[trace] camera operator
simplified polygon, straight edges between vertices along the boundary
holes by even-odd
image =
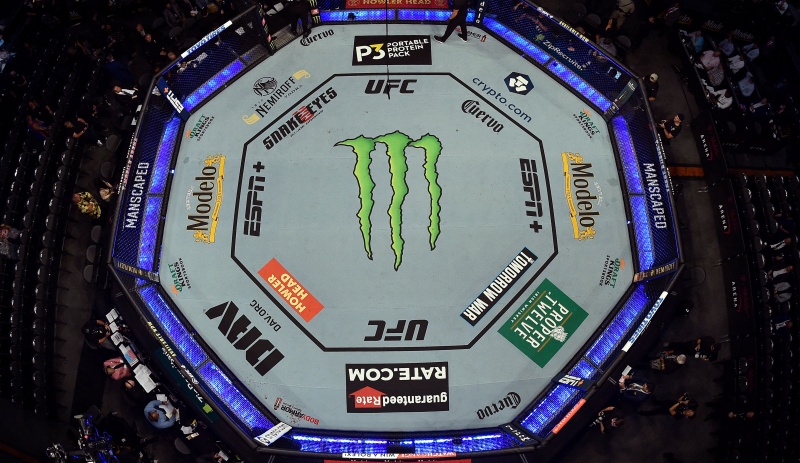
[[[680,419],[687,418],[691,419],[695,417],[696,411],[698,406],[697,402],[690,398],[689,393],[684,393],[676,401],[662,400],[655,400],[656,408],[640,411],[639,414],[644,416],[651,415],[669,415],[676,419]]]

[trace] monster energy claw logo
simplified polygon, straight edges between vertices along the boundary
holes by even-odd
[[[431,251],[435,249],[436,241],[440,233],[440,208],[441,188],[438,183],[437,163],[442,149],[441,141],[435,135],[427,134],[416,140],[398,131],[372,138],[361,135],[355,138],[341,141],[334,146],[350,146],[356,157],[354,172],[358,185],[360,202],[360,207],[357,213],[364,245],[368,259],[372,260],[371,237],[371,215],[374,204],[373,193],[375,185],[370,172],[371,159],[377,143],[383,143],[386,147],[390,176],[390,182],[393,194],[387,212],[390,220],[391,244],[395,257],[394,269],[397,271],[402,262],[402,258],[404,241],[402,237],[402,205],[409,191],[406,176],[408,170],[407,147],[420,148],[424,151],[423,169],[431,201],[429,231]]]

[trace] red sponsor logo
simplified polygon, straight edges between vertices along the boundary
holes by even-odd
[[[299,315],[307,322],[319,313],[324,307],[315,297],[308,292],[306,288],[297,281],[277,260],[273,258],[257,273],[265,280],[278,296],[280,296]]]
[[[367,386],[350,394],[350,396],[354,397],[354,404],[355,408],[382,408],[381,398],[386,394],[371,387]]]

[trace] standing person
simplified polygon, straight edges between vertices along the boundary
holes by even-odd
[[[669,145],[671,139],[672,139],[679,134],[682,128],[682,123],[685,117],[682,113],[679,113],[669,120],[663,120],[657,125],[661,129],[659,133],[664,144]]]
[[[469,0],[453,0],[453,11],[448,20],[446,30],[443,36],[434,36],[434,39],[438,42],[445,43],[457,26],[459,26],[461,31],[460,39],[465,42],[467,41],[467,30],[466,25],[467,9]]]
[[[689,419],[694,418],[696,410],[698,406],[697,402],[689,398],[688,393],[684,393],[677,401],[655,401],[657,407],[652,409],[639,411],[639,415],[657,415],[662,414],[671,416],[676,419],[689,418]]]
[[[285,7],[289,14],[290,20],[290,29],[293,34],[298,35],[297,26],[298,19],[300,20],[303,32],[303,37],[306,38],[310,35],[311,28],[309,26],[310,3],[306,0],[289,0]]]
[[[101,209],[99,204],[90,192],[76,192],[72,197],[72,201],[80,212],[88,215],[93,219],[98,220],[101,216]]]
[[[599,411],[596,419],[590,424],[590,428],[599,425],[600,433],[607,434],[615,428],[622,426],[624,423],[624,418],[622,412],[614,406],[609,406]]]
[[[648,99],[651,102],[656,100],[657,95],[659,88],[658,80],[658,76],[656,73],[652,73],[645,81],[645,88]]]
[[[651,395],[655,389],[655,383],[643,381],[645,380],[631,375],[626,375],[621,377],[618,383],[619,388],[622,398],[637,403],[641,403],[647,400]]]

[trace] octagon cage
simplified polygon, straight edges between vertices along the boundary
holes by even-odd
[[[266,13],[259,5],[240,0],[242,13],[205,36],[153,79],[137,127],[129,144],[107,262],[121,291],[148,330],[140,335],[153,338],[194,388],[221,418],[234,447],[246,454],[269,453],[323,457],[357,454],[390,455],[399,449],[412,455],[454,457],[537,451],[557,440],[559,433],[596,392],[598,387],[580,388],[554,382],[510,422],[495,428],[444,433],[381,433],[290,430],[278,439],[258,439],[277,430],[280,421],[252,395],[186,322],[159,283],[160,246],[168,197],[180,141],[189,113],[248,70],[280,52],[281,46],[267,28]],[[567,22],[530,3],[523,6],[536,21],[519,21],[520,9],[499,0],[485,0],[471,6],[467,19],[469,25],[497,37],[555,80],[560,81],[605,119],[615,145],[631,231],[635,278],[625,296],[562,372],[598,386],[616,374],[624,359],[668,299],[682,268],[682,252],[671,196],[672,187],[665,166],[664,150],[656,134],[641,79],[613,57],[608,57],[608,73],[591,72],[581,63],[604,52]],[[315,24],[376,23],[446,23],[450,9],[348,9],[343,0],[312,2],[312,20]],[[653,187],[664,193],[664,212],[656,216],[647,194]]]

